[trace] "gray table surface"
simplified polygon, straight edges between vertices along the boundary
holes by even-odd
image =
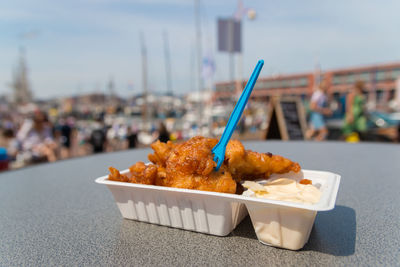
[[[278,265],[314,266],[318,265],[369,266],[384,265],[391,266],[400,265],[400,145],[383,144],[308,143],[303,142],[247,142],[245,147],[261,152],[270,152],[283,155],[299,162],[304,169],[326,170],[341,174],[342,178],[335,210],[318,213],[309,241],[303,249],[297,252],[269,247],[258,242],[248,216],[228,237],[218,237],[123,219],[111,194],[105,186],[94,183],[94,178],[106,174],[108,165],[123,169],[140,160],[146,160],[149,150],[133,150],[74,159],[36,166],[0,174],[0,266],[52,266],[57,265],[80,266],[205,265]]]

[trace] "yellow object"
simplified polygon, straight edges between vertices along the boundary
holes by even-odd
[[[177,135],[175,133],[171,133],[173,134],[170,134],[170,140],[172,141],[176,141],[177,139]]]
[[[58,116],[58,110],[56,108],[53,108],[49,109],[48,113],[50,117],[54,117]]]
[[[356,133],[354,132],[352,133],[346,137],[346,142],[352,143],[356,143],[360,141],[359,135]]]

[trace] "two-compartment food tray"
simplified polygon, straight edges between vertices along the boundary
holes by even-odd
[[[298,180],[305,178],[311,180],[321,191],[321,198],[319,202],[313,205],[252,197],[241,195],[158,186],[120,182],[108,180],[108,175],[96,179],[96,183],[105,184],[112,193],[119,209],[124,218],[209,234],[220,236],[226,236],[238,225],[247,214],[247,209],[252,210],[262,207],[292,208],[313,211],[326,211],[334,208],[341,176],[330,172],[307,170],[303,170],[297,174],[276,175],[272,177],[288,177]],[[128,173],[130,170],[125,170],[120,173]]]

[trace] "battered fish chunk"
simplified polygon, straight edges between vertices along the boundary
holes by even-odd
[[[268,178],[272,174],[278,173],[276,174],[286,173],[291,171],[296,173],[300,171],[300,165],[297,163],[278,155],[273,155],[270,153],[259,153],[248,150],[245,150],[243,144],[237,140],[232,140],[228,142],[225,157],[225,162],[236,181],[245,180],[253,180],[261,178]]]
[[[187,141],[173,147],[165,161],[165,168],[161,167],[161,171],[165,171],[165,174],[157,180],[157,185],[181,188],[193,189],[229,193],[236,193],[236,183],[224,165],[218,172],[213,171],[217,164],[213,161],[213,157],[211,150],[216,144],[218,140],[214,139],[201,137],[194,137]],[[150,160],[154,158],[149,155]]]
[[[158,139],[157,141],[152,144],[151,143],[151,147],[154,151],[154,154],[149,154],[148,157],[149,160],[158,166],[166,167],[165,166],[165,164],[171,152],[175,147],[177,145],[174,145],[170,140],[166,143],[160,142]]]
[[[110,175],[109,173],[108,179],[114,181],[125,182],[129,182],[129,180],[130,180],[128,176],[124,174],[121,174],[117,169],[113,167],[109,167]]]
[[[129,168],[130,172],[129,174],[122,174],[116,169],[112,167],[109,168],[110,173],[108,179],[110,180],[122,182],[126,182],[143,184],[154,185],[157,177],[157,168],[155,165],[151,164],[147,165],[142,162],[137,162],[137,163],[133,165]]]
[[[154,185],[157,177],[157,168],[155,165],[151,164],[146,165],[142,162],[137,162],[137,163],[133,165],[129,168],[131,174],[130,181],[128,182],[135,183],[146,184],[150,185]]]

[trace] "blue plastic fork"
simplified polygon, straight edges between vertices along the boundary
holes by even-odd
[[[251,76],[232,113],[221,137],[221,138],[217,144],[212,150],[214,156],[213,160],[217,163],[217,167],[214,169],[217,171],[219,170],[224,160],[226,147],[240,119],[244,109],[247,103],[252,91],[257,80],[260,72],[264,64],[264,60],[259,60]]]

